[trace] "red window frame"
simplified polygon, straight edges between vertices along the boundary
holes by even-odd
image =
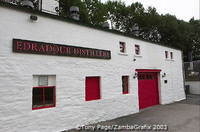
[[[140,45],[135,45],[135,53],[136,55],[140,55]]]
[[[174,57],[173,56],[173,52],[170,52],[170,56],[172,60]]]
[[[168,51],[165,51],[165,58],[168,59],[169,55],[168,56]]]
[[[126,43],[124,42],[119,42],[120,50],[121,53],[125,53],[126,51]]]
[[[49,108],[57,106],[56,105],[56,87],[54,86],[39,86],[37,87],[33,87],[33,90],[37,88],[39,89],[43,89],[42,92],[42,100],[43,104],[41,104],[41,105],[37,107],[38,106],[34,106],[33,101],[34,97],[33,93],[34,94],[32,91],[32,110],[42,109],[45,108]],[[46,89],[47,88],[53,88],[53,104],[47,105],[43,102],[45,102],[45,94],[44,89]]]
[[[161,72],[161,70],[159,69],[137,69],[134,71],[139,72]]]
[[[122,76],[122,93],[124,94],[128,94],[129,92],[129,76]]]

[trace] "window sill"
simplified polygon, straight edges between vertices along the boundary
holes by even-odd
[[[118,55],[128,56],[128,54],[126,53],[118,53]]]
[[[101,100],[101,98],[98,98],[94,99],[85,99],[86,102],[93,101]]]
[[[165,59],[165,61],[176,61],[173,59]]]
[[[33,88],[55,88],[55,86],[33,86]]]
[[[134,57],[142,58],[142,55],[134,55]]]
[[[32,107],[32,110],[36,110],[40,109],[49,108],[55,107],[54,103],[53,105],[44,106],[36,107]]]

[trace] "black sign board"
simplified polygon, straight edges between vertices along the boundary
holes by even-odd
[[[107,50],[96,49],[90,48],[80,47],[74,46],[64,45],[49,43],[41,42],[26,40],[17,39],[13,39],[13,52],[22,53],[36,54],[47,55],[63,56],[80,57],[89,58],[106,59],[111,59],[111,51]]]

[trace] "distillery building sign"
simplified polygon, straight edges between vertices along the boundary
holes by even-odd
[[[90,48],[80,47],[74,46],[64,45],[49,43],[40,42],[25,40],[17,39],[13,39],[13,52],[22,53],[36,54],[47,55],[65,56],[78,57],[90,58],[107,59],[111,59],[111,51],[107,50],[96,49]]]

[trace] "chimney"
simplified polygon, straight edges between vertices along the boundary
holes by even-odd
[[[70,17],[75,20],[79,21],[80,19],[79,11],[79,7],[75,6],[71,6],[73,7],[70,7]]]

